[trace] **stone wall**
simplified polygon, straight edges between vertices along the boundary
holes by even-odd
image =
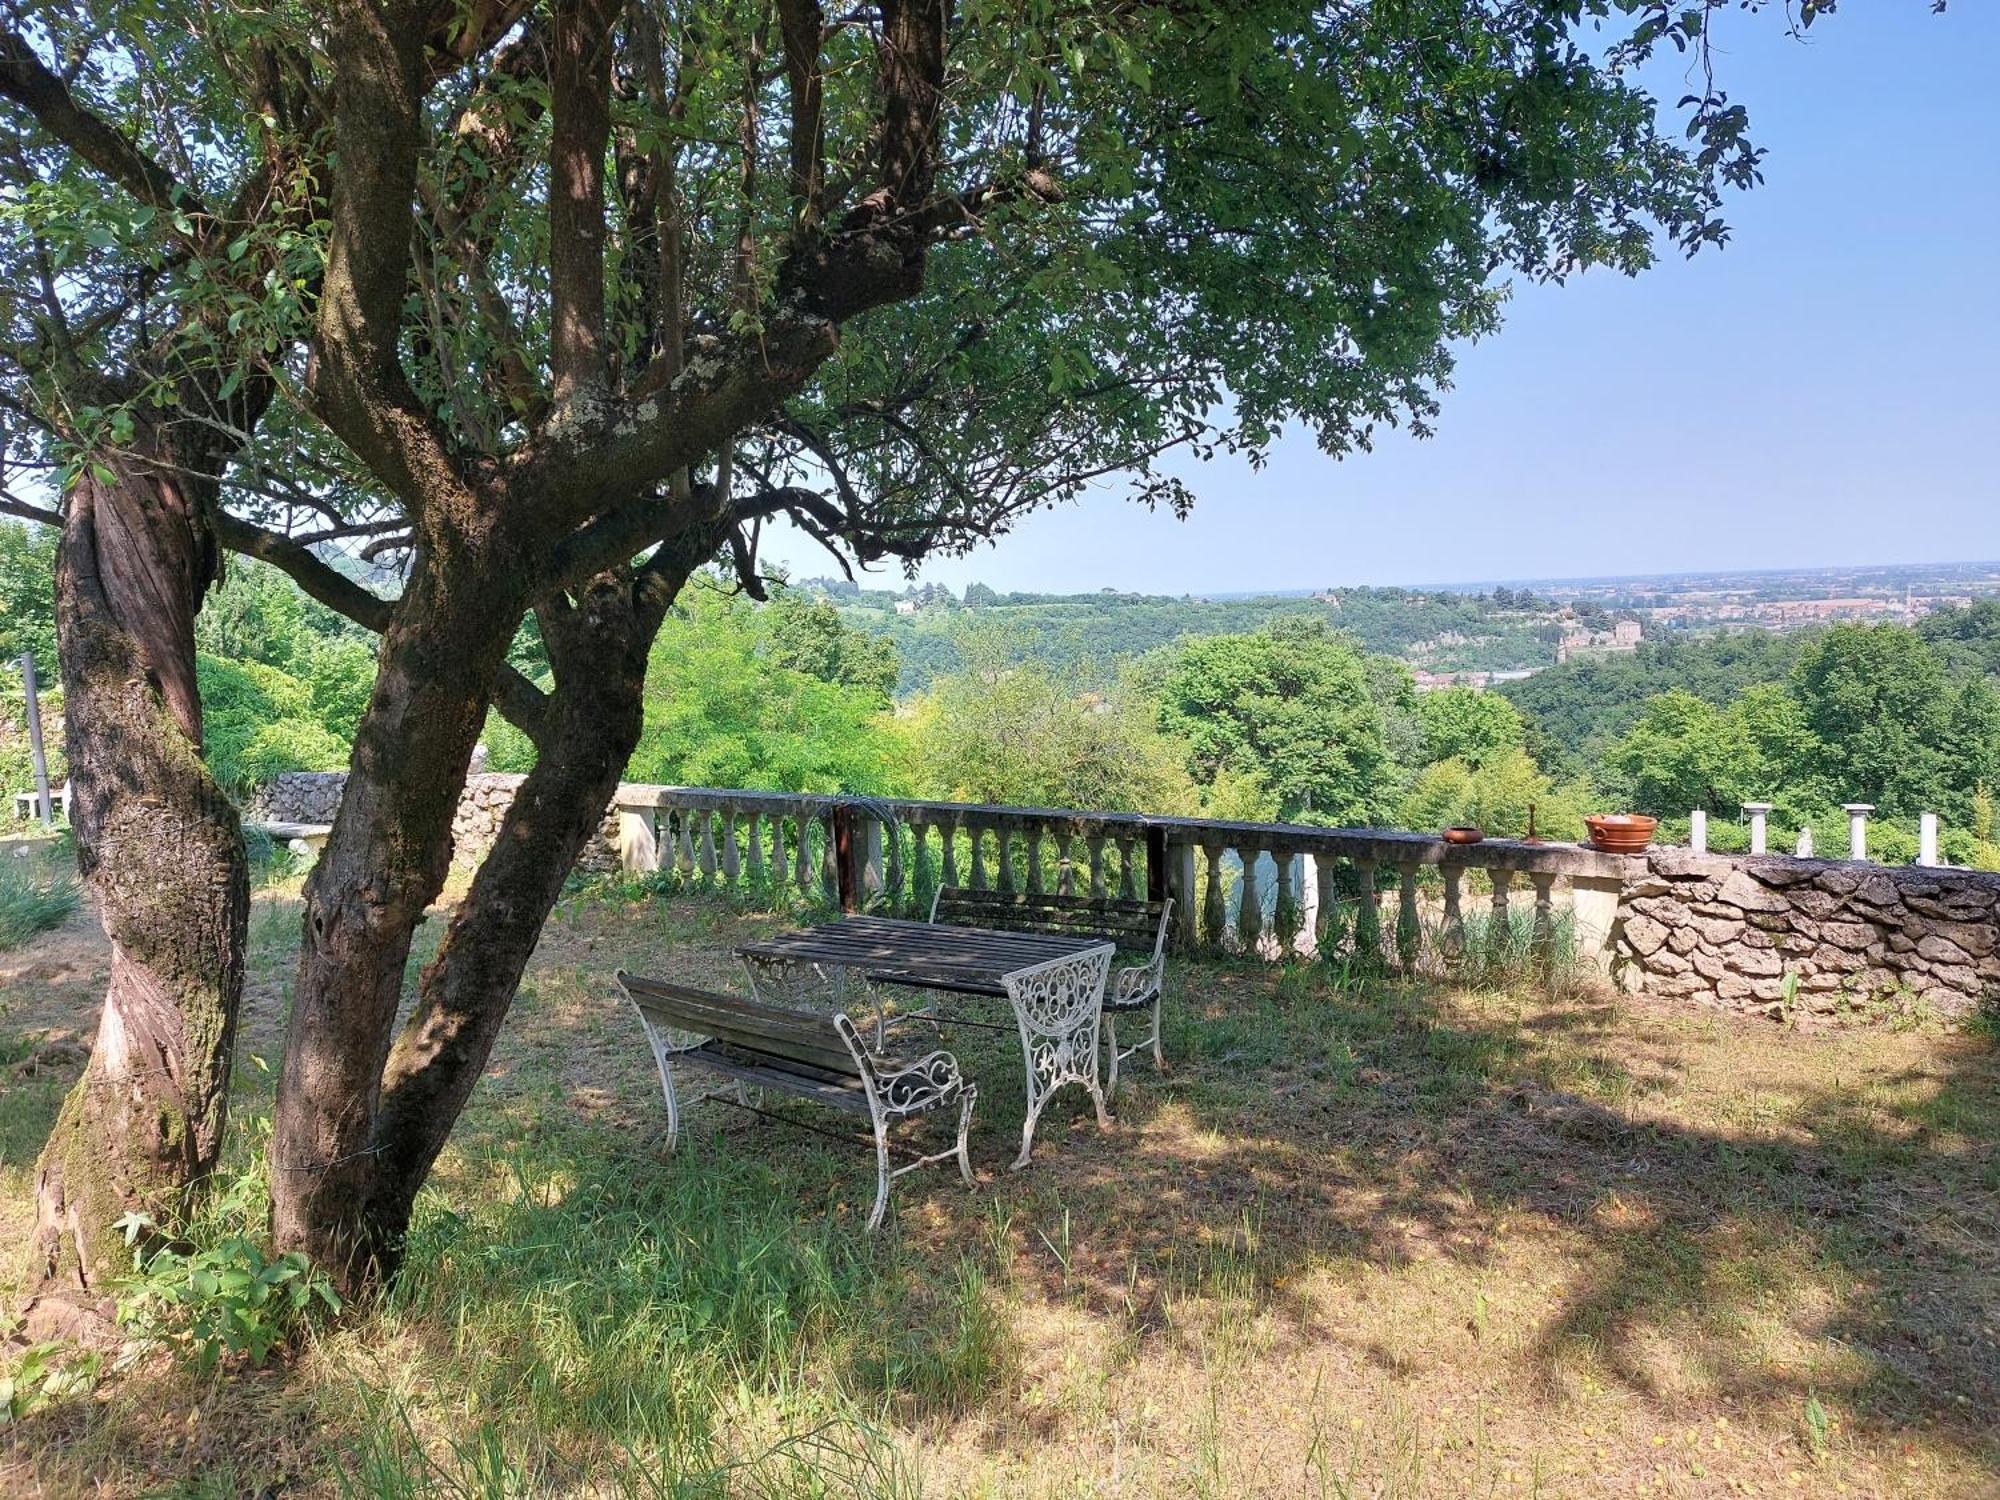
[[[247,821],[331,824],[338,807],[346,779],[343,772],[293,772],[276,775],[257,790],[243,812]],[[491,848],[497,837],[500,823],[525,777],[516,773],[481,773],[470,776],[453,820],[454,860],[473,864]],[[602,836],[586,849],[578,864],[582,868],[601,871],[617,867],[615,848]]]
[[[2000,914],[2000,875],[1968,870],[1775,857],[1726,857],[1670,848],[1653,850],[1624,887],[1615,942],[1615,967],[1626,987],[1665,997],[1691,998],[1741,1011],[1778,1013],[1786,974],[1797,975],[1796,1009],[1838,1016],[1898,994],[1921,996],[1944,1014],[1963,1014],[2000,983],[1996,914]]]

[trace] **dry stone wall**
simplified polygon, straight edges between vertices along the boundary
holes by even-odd
[[[294,772],[275,775],[258,789],[243,813],[247,821],[331,824],[338,807],[346,779],[343,772]],[[494,845],[503,817],[526,776],[516,773],[480,773],[469,777],[453,820],[454,859],[463,863],[476,863]],[[602,836],[585,849],[578,866],[599,872],[617,867],[614,845]]]
[[[2000,875],[1951,868],[1899,867],[1783,857],[1732,858],[1670,848],[1653,850],[1622,891],[1614,967],[1628,987],[1667,997],[1686,997],[1742,1011],[1776,1013],[1782,1008],[1786,975],[1797,975],[1795,1008],[1825,1016],[1864,1014],[1890,996],[1920,996],[1946,1015],[1962,1014],[2000,985]]]

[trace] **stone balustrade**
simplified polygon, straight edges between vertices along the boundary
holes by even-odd
[[[1464,948],[1469,929],[1511,925],[1520,912],[1533,942],[1554,945],[1559,922],[1573,932],[1578,955],[1607,965],[1619,891],[1630,858],[1572,846],[1493,840],[1463,847],[1421,834],[892,799],[869,799],[644,786],[621,786],[607,830],[628,873],[669,870],[720,888],[773,884],[831,901],[921,916],[939,885],[1012,892],[1174,900],[1176,947],[1185,952],[1232,952],[1274,958],[1314,955],[1336,941],[1413,971],[1426,956]],[[1469,915],[1473,882],[1481,908]]]

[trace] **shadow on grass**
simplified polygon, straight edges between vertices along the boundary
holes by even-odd
[[[620,963],[729,985],[731,944],[757,923],[687,902],[606,914],[579,904],[552,921],[500,1053],[420,1209],[407,1275],[384,1305],[270,1387],[273,1407],[328,1424],[298,1464],[380,1476],[378,1493],[509,1493],[482,1480],[496,1452],[530,1490],[628,1471],[622,1494],[671,1469],[693,1482],[744,1453],[776,1454],[786,1434],[821,1434],[855,1464],[855,1493],[893,1493],[906,1479],[882,1470],[881,1427],[985,1413],[1012,1402],[1024,1357],[1007,1305],[1071,1309],[1113,1330],[1102,1351],[1114,1369],[1166,1344],[1221,1372],[1339,1341],[1368,1363],[1412,1382],[1456,1356],[1435,1339],[1487,1340],[1488,1302],[1545,1283],[1508,1376],[1532,1381],[1515,1399],[1556,1404],[1575,1388],[1619,1388],[1666,1407],[1696,1397],[1789,1431],[1810,1398],[1842,1403],[1858,1426],[1889,1434],[1927,1424],[1928,1441],[2000,1476],[1989,1417],[2000,1394],[2000,1355],[1990,1322],[2000,1244],[2000,1063],[1990,1049],[1954,1038],[1898,1039],[1877,1058],[1854,1038],[1815,1043],[1758,1027],[1580,995],[1561,1000],[1391,984],[1336,987],[1321,970],[1218,964],[1174,971],[1166,1076],[1138,1067],[1115,1104],[1120,1126],[1101,1135],[1077,1090],[1050,1109],[1030,1172],[1004,1173],[1020,1120],[1017,1042],[962,1030],[950,1042],[982,1081],[975,1196],[942,1171],[903,1179],[891,1228],[871,1240],[859,1228],[873,1186],[870,1154],[714,1108],[669,1159],[651,1060],[607,979]],[[120,1446],[70,1413],[38,1427],[87,1454]],[[1043,1435],[1033,1418],[991,1428],[992,1445],[1027,1449]],[[1358,1309],[1350,1324],[1329,1324],[1329,1281]],[[0,1438],[0,1453],[33,1451],[34,1420]]]

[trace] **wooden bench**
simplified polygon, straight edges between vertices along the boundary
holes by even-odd
[[[1109,1066],[1104,1091],[1107,1099],[1115,1094],[1120,1061],[1149,1048],[1158,1069],[1166,1068],[1161,1042],[1161,1016],[1164,982],[1164,952],[1173,906],[1173,899],[1151,900],[1086,897],[1038,892],[1001,891],[945,886],[934,895],[929,921],[951,925],[1049,933],[1110,941],[1122,951],[1147,955],[1143,963],[1114,968],[1104,991],[1103,1009]],[[1121,1050],[1116,1034],[1117,1016],[1144,1011],[1150,1015],[1149,1034]]]
[[[956,1157],[963,1181],[973,1184],[966,1139],[978,1091],[950,1052],[935,1051],[913,1060],[895,1059],[867,1049],[846,1013],[803,1011],[621,972],[615,978],[638,1014],[657,1063],[668,1112],[668,1147],[672,1151],[679,1134],[679,1108],[674,1079],[675,1066],[699,1067],[732,1080],[739,1103],[748,1087],[810,1100],[870,1120],[878,1159],[878,1190],[867,1228],[872,1232],[882,1221],[893,1179],[918,1167]],[[889,1167],[890,1124],[955,1102],[962,1104],[954,1149],[921,1157],[893,1170]]]

